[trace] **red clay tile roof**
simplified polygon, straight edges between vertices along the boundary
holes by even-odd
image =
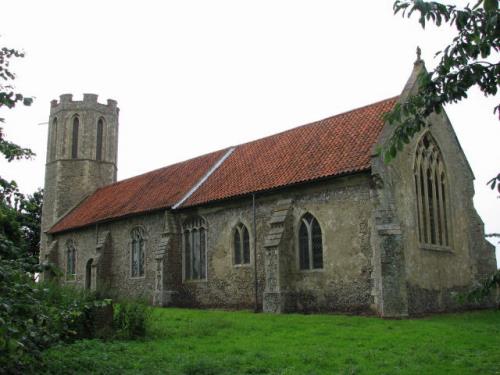
[[[225,154],[226,150],[222,150],[169,166],[121,181],[101,188],[84,200],[80,204],[49,230],[50,234],[74,228],[81,227],[111,219],[171,206],[181,199],[192,186],[203,177],[210,168]]]
[[[383,127],[382,115],[392,109],[397,99],[392,98],[360,108],[268,137],[237,146],[234,151],[222,163],[180,207],[186,207],[317,179],[366,170],[370,169],[371,151]],[[51,233],[58,232],[124,216],[173,206],[181,200],[200,179],[225,155],[228,150],[222,150],[137,176],[99,189],[50,229]]]

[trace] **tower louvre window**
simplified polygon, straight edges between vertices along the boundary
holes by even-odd
[[[52,122],[52,139],[50,161],[51,161],[57,158],[57,147],[58,143],[57,138],[58,130],[57,117],[55,117]]]
[[[436,143],[430,133],[426,133],[419,142],[417,148],[415,161],[414,172],[417,206],[418,235],[420,244],[444,247],[449,247],[449,232],[447,220],[448,216],[447,212],[446,181],[446,175],[442,155]]]
[[[323,259],[322,236],[321,228],[316,218],[308,212],[300,220],[298,236],[299,246],[299,268],[302,270],[319,269],[323,269]]]
[[[103,150],[103,137],[104,121],[101,117],[97,122],[96,137],[96,160],[100,161],[102,160]]]
[[[72,151],[71,155],[73,159],[79,158],[78,157],[78,147],[79,127],[79,117],[75,116],[73,119],[72,132]]]

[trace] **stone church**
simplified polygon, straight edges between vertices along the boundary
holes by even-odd
[[[120,297],[145,299],[154,305],[255,309],[267,312],[316,311],[345,311],[371,313],[386,317],[401,317],[429,312],[454,310],[458,305],[452,294],[464,290],[496,269],[495,248],[484,239],[483,224],[473,205],[473,174],[445,112],[430,116],[429,125],[388,165],[374,151],[387,140],[393,128],[383,122],[383,115],[415,91],[419,72],[426,68],[418,58],[401,95],[255,141],[220,150],[117,182],[118,107],[113,99],[102,105],[94,94],[85,94],[82,101],[73,101],[69,93],[51,102],[42,225],[42,259],[57,265],[62,272],[61,282]]]

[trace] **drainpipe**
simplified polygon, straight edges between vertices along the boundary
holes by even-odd
[[[256,211],[255,198],[255,194],[252,194],[252,204],[253,226],[253,246],[254,268],[254,276],[255,300],[254,311],[256,314],[259,310],[258,309],[258,289],[257,266],[257,248],[256,225]]]

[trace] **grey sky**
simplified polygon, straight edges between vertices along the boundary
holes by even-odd
[[[221,148],[255,139],[399,94],[411,71],[417,45],[421,46],[428,69],[435,65],[434,53],[450,40],[452,33],[446,28],[429,27],[423,32],[415,19],[408,20],[392,14],[392,0],[354,2],[273,0],[235,1],[45,1],[13,1],[2,4],[1,45],[24,49],[27,55],[25,59],[12,62],[12,67],[17,73],[16,87],[22,92],[37,97],[33,107],[0,112],[7,121],[5,128],[9,139],[31,148],[38,154],[35,160],[0,165],[3,175],[17,180],[23,191],[30,192],[43,184],[47,125],[36,125],[48,119],[50,101],[63,93],[73,93],[78,100],[84,92],[99,94],[101,103],[108,98],[116,99],[120,107],[119,174],[121,179]],[[476,177],[476,207],[484,221],[487,232],[500,232],[500,199],[484,184],[500,170],[499,122],[492,112],[498,98],[486,99],[475,90],[468,100],[446,108]]]

